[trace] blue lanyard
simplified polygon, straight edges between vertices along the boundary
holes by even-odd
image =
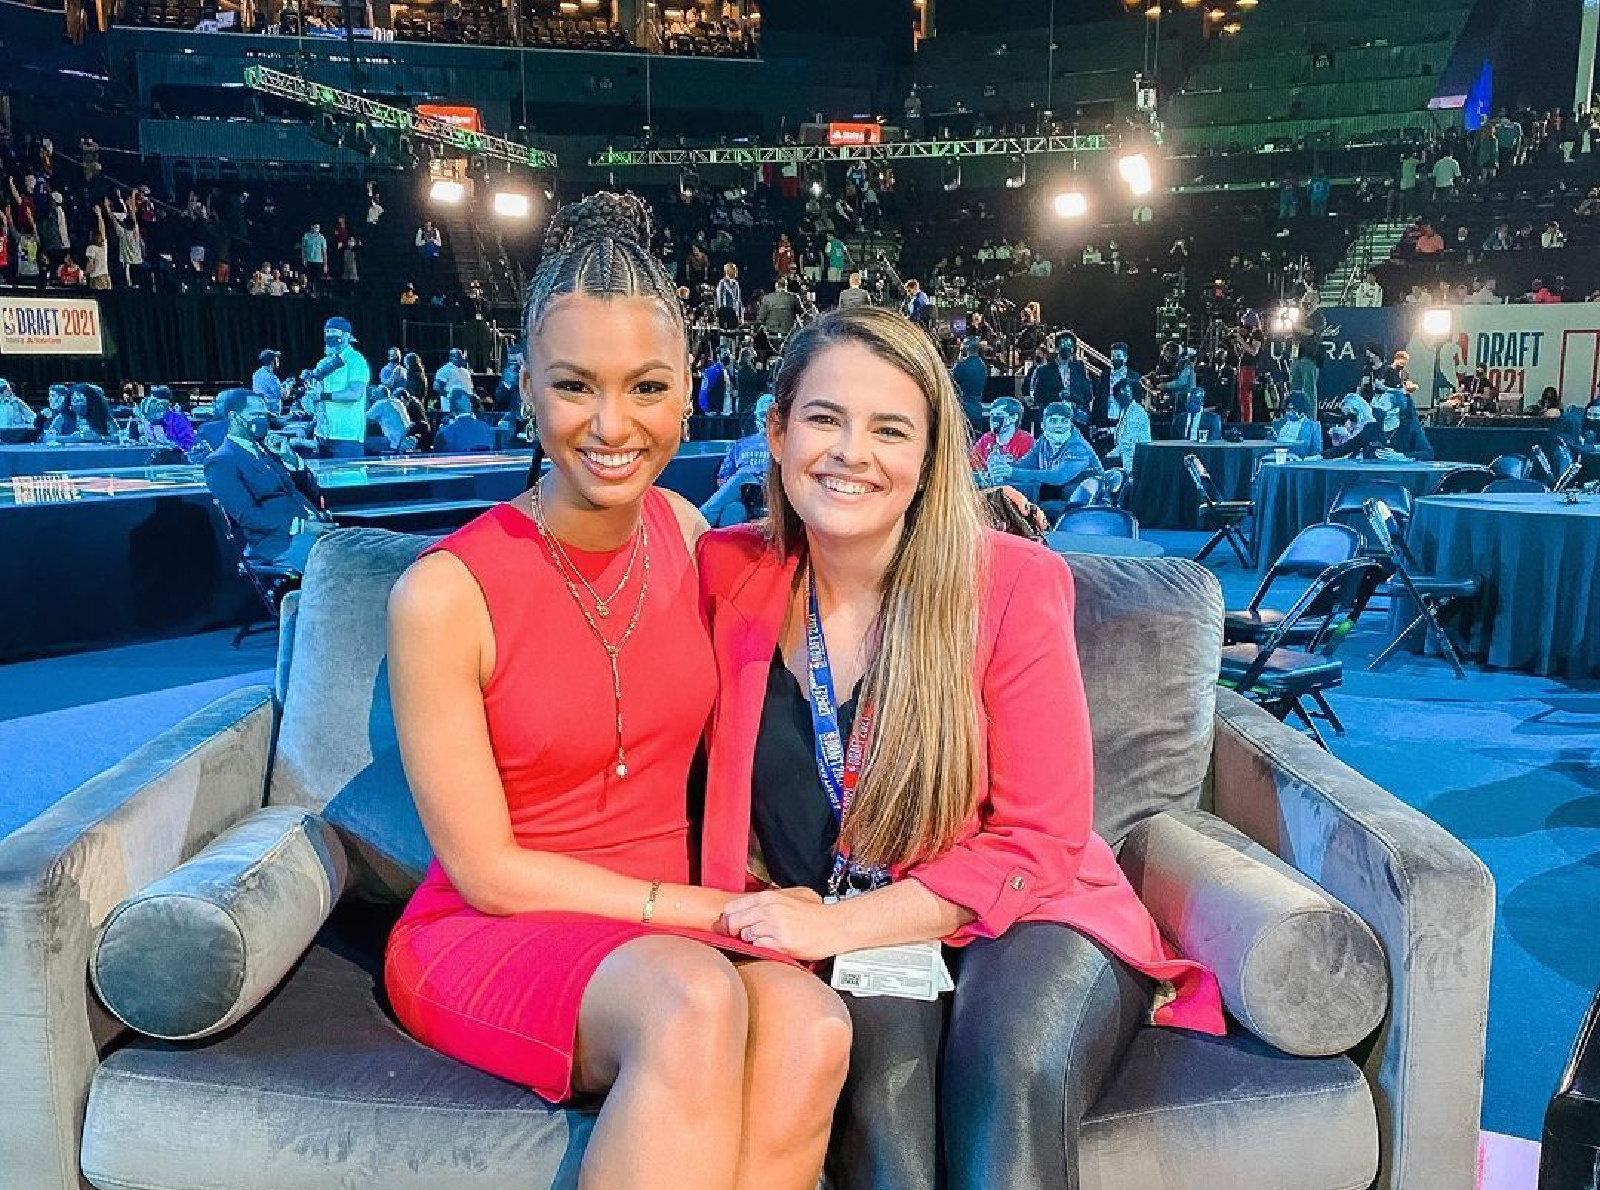
[[[856,780],[865,752],[868,716],[858,714],[847,748],[839,725],[831,667],[822,628],[814,578],[808,568],[806,636],[809,685],[809,704],[813,729],[815,758],[822,787],[830,806],[836,826],[841,829],[853,801]],[[845,887],[859,892],[889,884],[889,874],[882,868],[857,865],[836,847],[834,867],[830,880],[830,892],[837,896]]]

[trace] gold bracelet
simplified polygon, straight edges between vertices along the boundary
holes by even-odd
[[[652,882],[646,898],[641,918],[642,924],[649,924],[653,917],[658,893],[662,883],[659,879]]]

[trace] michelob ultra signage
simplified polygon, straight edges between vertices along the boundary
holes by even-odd
[[[32,298],[0,296],[0,354],[104,355],[99,304],[91,299],[51,298]]]
[[[882,142],[882,127],[876,123],[834,122],[828,125],[828,144],[832,146],[875,145]]]

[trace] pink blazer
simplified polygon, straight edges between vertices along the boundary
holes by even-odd
[[[1088,709],[1074,642],[1072,573],[1062,559],[1042,546],[992,531],[987,535],[977,659],[985,750],[980,804],[957,845],[934,859],[896,873],[918,880],[940,897],[973,911],[975,919],[945,941],[953,945],[1002,934],[1017,921],[1054,921],[1071,925],[1176,993],[1155,1010],[1153,1021],[1219,1035],[1226,1032],[1217,980],[1202,965],[1177,957],[1126,880],[1108,844],[1092,831],[1093,765]],[[719,695],[711,724],[701,861],[703,884],[732,891],[746,888],[751,815],[751,774],[767,679],[797,567],[795,558],[783,563],[753,526],[706,533],[698,547],[702,605],[711,630],[719,675]]]

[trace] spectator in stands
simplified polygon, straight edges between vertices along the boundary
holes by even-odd
[[[405,370],[404,388],[411,398],[425,404],[429,396],[429,381],[419,356],[416,352],[405,353],[403,361]]]
[[[756,354],[753,348],[748,346],[740,349],[735,373],[738,405],[742,409],[752,408],[757,404],[760,397],[770,389],[767,374],[758,366]]]
[[[1317,421],[1315,403],[1306,393],[1296,390],[1290,392],[1286,398],[1283,415],[1272,424],[1273,439],[1299,458],[1321,455],[1323,449],[1321,428]]]
[[[1299,182],[1297,176],[1291,173],[1284,176],[1280,182],[1279,191],[1279,205],[1278,216],[1281,222],[1296,218],[1299,213]]]
[[[743,324],[743,300],[737,263],[730,261],[723,264],[723,275],[717,283],[714,298],[714,307],[717,323],[724,330],[733,331]]]
[[[1039,505],[1052,523],[1064,512],[1066,493],[1085,477],[1102,473],[1104,468],[1089,442],[1074,423],[1075,408],[1063,402],[1055,402],[1044,408],[1041,419],[1042,433],[1027,453],[1012,463],[1004,452],[991,456],[988,470],[990,483],[1013,486],[1026,498]]]
[[[62,257],[61,262],[56,271],[56,281],[60,286],[70,289],[75,289],[83,286],[85,282],[85,276],[82,269],[76,262],[71,252],[65,252]]]
[[[1398,177],[1399,215],[1409,216],[1414,208],[1421,164],[1420,154],[1413,148],[1408,148],[1400,160]]]
[[[448,453],[464,453],[493,450],[494,431],[474,414],[472,393],[458,388],[448,394],[447,403],[448,417],[437,433],[435,443],[436,450]]]
[[[281,434],[271,432],[269,415],[259,395],[240,387],[224,391],[216,400],[218,416],[226,421],[227,435],[219,446],[204,461],[206,485],[244,537],[246,556],[303,571],[312,545],[335,525],[321,510],[322,498],[313,475]]]
[[[776,277],[780,279],[788,278],[795,272],[795,252],[787,234],[780,234],[772,255],[772,264]]]
[[[432,384],[432,391],[441,409],[445,408],[448,395],[458,389],[463,389],[469,393],[474,391],[472,373],[467,364],[467,357],[463,348],[451,347],[446,361],[435,373]]]
[[[858,270],[852,270],[848,275],[846,287],[841,291],[837,300],[837,308],[844,309],[871,304],[871,297],[862,286],[862,273]]]
[[[1415,254],[1420,257],[1433,257],[1445,251],[1445,242],[1443,238],[1431,223],[1424,222],[1415,243]]]
[[[24,210],[19,210],[17,219],[12,226],[12,244],[16,261],[15,268],[17,284],[24,287],[31,285],[41,291],[45,288],[47,277],[47,262],[44,258],[41,242],[31,216]]]
[[[414,283],[407,282],[400,294],[398,300],[400,305],[407,306],[414,305],[419,302],[420,297],[415,288]]]
[[[398,347],[389,347],[387,354],[386,361],[379,374],[379,383],[391,390],[405,388],[406,369],[402,354]]]
[[[1483,305],[1500,304],[1502,300],[1497,291],[1495,278],[1491,276],[1482,280],[1467,297],[1464,304]]]
[[[1534,304],[1560,304],[1564,299],[1558,290],[1550,287],[1541,279],[1536,278],[1532,283],[1526,300]]]
[[[741,523],[750,519],[753,512],[750,495],[745,489],[752,486],[758,490],[755,498],[759,500],[759,489],[765,484],[771,460],[766,430],[769,413],[776,398],[768,392],[758,398],[753,408],[754,432],[733,442],[719,467],[716,481],[717,489],[700,510],[714,528]]]
[[[829,232],[823,252],[826,268],[826,279],[831,283],[837,283],[844,280],[850,265],[850,254],[844,242],[836,234]]]
[[[195,446],[197,438],[193,424],[174,398],[171,388],[164,385],[155,385],[149,389],[147,418],[168,444],[187,454]]]
[[[1448,146],[1442,156],[1437,159],[1432,168],[1432,176],[1435,201],[1447,200],[1453,193],[1462,173],[1461,165]]]
[[[1013,463],[1025,456],[1034,446],[1034,437],[1019,427],[1023,411],[1021,403],[1012,398],[1002,397],[990,405],[988,414],[989,430],[979,437],[971,450],[969,460],[981,483],[989,487],[988,475],[991,461],[1001,457]]]
[[[414,244],[422,264],[424,283],[431,292],[437,289],[438,263],[442,253],[443,238],[440,229],[428,218],[417,230],[414,239]],[[412,287],[408,283],[407,290]]]
[[[1309,212],[1311,216],[1317,218],[1326,217],[1329,213],[1329,202],[1331,194],[1331,182],[1324,170],[1318,167],[1307,181],[1306,191]]]
[[[281,354],[275,349],[263,349],[258,356],[258,367],[252,376],[251,390],[262,397],[269,412],[276,415],[282,413],[284,390],[278,371],[281,363]]]
[[[734,394],[733,362],[731,348],[723,347],[716,358],[704,371],[697,395],[697,405],[702,412],[726,416],[732,413]]]
[[[1541,235],[1540,242],[1542,248],[1547,250],[1565,248],[1567,241],[1565,233],[1557,220],[1551,219],[1546,225]]]
[[[1361,283],[1356,286],[1352,303],[1355,307],[1372,308],[1381,307],[1384,303],[1384,292],[1374,272],[1368,269]]]
[[[319,283],[327,278],[328,245],[319,223],[313,222],[301,238],[300,244],[302,265],[309,280],[313,292],[317,292]]]
[[[902,305],[902,312],[914,323],[926,329],[930,324],[933,316],[933,301],[922,289],[918,279],[907,279],[904,287],[905,299]]]
[[[95,230],[90,241],[85,248],[85,274],[89,288],[98,291],[111,290],[111,278],[106,230],[103,213],[99,207],[94,207]]]
[[[801,310],[801,305],[797,297],[789,291],[789,280],[781,274],[776,280],[774,291],[763,296],[759,302],[756,317],[756,325],[763,330],[776,342],[781,342],[793,329],[798,320]]]
[[[982,423],[985,415],[985,402],[989,370],[982,356],[980,340],[972,335],[963,341],[959,360],[950,373],[960,395],[961,405],[975,431]]]
[[[50,265],[57,266],[70,249],[71,245],[64,193],[54,181],[49,188],[48,204],[42,204],[37,216],[40,239],[46,262]]]
[[[29,406],[16,394],[9,381],[0,378],[0,431],[21,429],[30,430],[34,427],[36,415],[34,410]]]

